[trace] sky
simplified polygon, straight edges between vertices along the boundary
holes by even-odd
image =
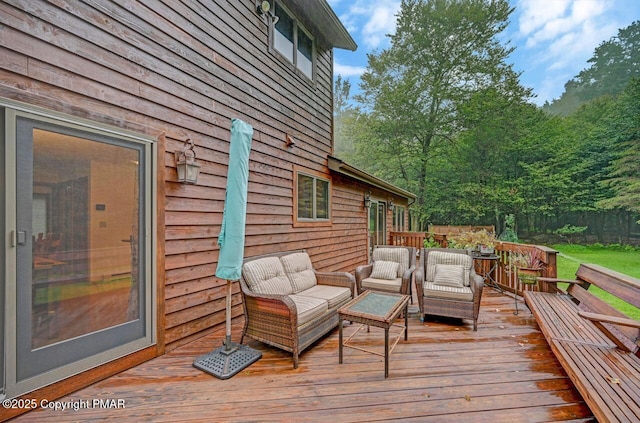
[[[535,104],[541,105],[559,98],[564,91],[564,84],[584,69],[589,67],[588,62],[597,46],[617,35],[619,30],[640,19],[640,0],[508,0],[515,10],[510,17],[510,23],[502,38],[516,48],[509,59],[517,72],[522,72],[520,79],[522,85],[533,89],[535,96],[532,100]],[[360,76],[367,68],[367,54],[381,51],[389,46],[389,39],[385,34],[395,33],[396,15],[400,6],[400,0],[387,0],[375,2],[368,0],[327,0],[359,47],[356,52],[339,49],[334,50],[334,75],[339,75],[351,81],[351,95],[358,91]]]

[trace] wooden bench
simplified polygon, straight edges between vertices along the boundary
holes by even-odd
[[[581,264],[577,271],[575,280],[565,280],[550,278],[539,278],[541,292],[528,291],[524,293],[525,300],[552,350],[596,418],[599,423],[612,422],[640,422],[640,350],[639,346],[640,322],[629,318],[588,291],[591,284],[640,309],[640,280],[613,271],[597,265]],[[556,287],[557,282],[569,283],[566,292]]]

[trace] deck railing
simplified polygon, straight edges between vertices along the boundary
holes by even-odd
[[[521,294],[523,290],[540,290],[540,284],[530,285],[519,284],[516,273],[510,265],[512,256],[519,253],[527,253],[532,250],[537,250],[537,253],[544,265],[540,272],[540,276],[547,277],[557,277],[557,251],[544,246],[505,242],[499,242],[495,248],[495,254],[498,258],[494,261],[490,260],[475,260],[476,272],[482,274],[490,273],[492,278],[502,289]],[[425,240],[431,238],[444,248],[448,245],[446,234],[432,234],[428,232],[390,232],[390,244],[414,247],[418,249],[423,248]]]

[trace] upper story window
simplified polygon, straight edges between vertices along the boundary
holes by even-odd
[[[290,62],[303,74],[310,79],[313,79],[314,47],[314,41],[311,36],[307,33],[298,21],[294,19],[290,13],[276,2],[275,11],[275,15],[278,18],[274,26],[273,37],[273,48]]]

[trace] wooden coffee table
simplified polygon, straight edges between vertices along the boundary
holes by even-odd
[[[338,310],[339,318],[339,364],[343,363],[343,346],[382,356],[385,358],[385,378],[388,377],[389,354],[393,351],[403,333],[405,342],[408,338],[408,310],[409,296],[405,295],[370,291],[366,291],[361,295],[355,298]],[[383,328],[385,332],[385,345],[384,354],[375,351],[369,350],[350,344],[350,340],[366,325]],[[352,335],[343,342],[343,320],[362,324]],[[389,330],[392,325],[402,328],[390,349],[389,344]],[[404,326],[393,323],[404,310]]]

